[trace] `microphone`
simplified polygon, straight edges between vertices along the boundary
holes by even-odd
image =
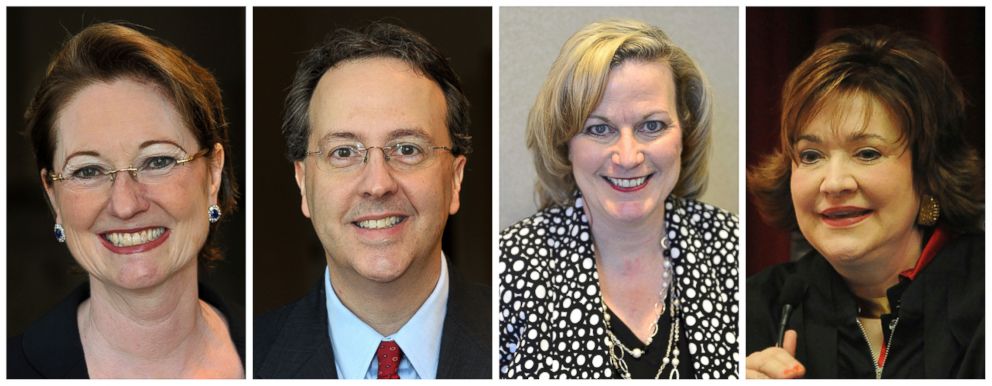
[[[807,286],[803,279],[798,275],[792,275],[787,279],[779,296],[778,303],[783,305],[778,330],[776,347],[783,347],[784,334],[792,312],[800,304],[806,293]]]

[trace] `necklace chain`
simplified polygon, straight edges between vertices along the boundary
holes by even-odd
[[[603,297],[600,298],[604,314],[603,321],[608,338],[607,343],[611,364],[620,371],[621,375],[624,379],[631,379],[628,365],[624,358],[626,354],[638,359],[645,354],[652,343],[659,329],[659,320],[666,310],[665,306],[666,300],[669,295],[672,281],[672,266],[669,259],[663,257],[664,272],[662,276],[662,287],[659,292],[658,301],[653,308],[661,310],[651,326],[651,334],[643,348],[630,348],[623,344],[613,332],[610,317],[609,310]],[[669,330],[668,342],[664,356],[654,379],[659,379],[665,368],[671,364],[672,368],[669,379],[678,379],[679,351],[678,347],[679,327],[676,316],[678,307],[678,301],[675,295],[672,295],[672,304],[669,309],[672,326]],[[669,247],[669,240],[664,235],[660,243],[665,252]]]

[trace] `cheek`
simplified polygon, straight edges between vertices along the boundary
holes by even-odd
[[[601,147],[594,143],[586,139],[576,138],[569,142],[569,159],[572,163],[573,173],[580,175],[590,173],[594,173],[605,162]]]
[[[815,205],[814,201],[817,189],[815,188],[813,178],[808,172],[805,172],[793,167],[790,176],[790,189],[791,197],[795,212],[797,217],[801,218],[807,216],[806,210]]]
[[[196,217],[207,218],[207,210],[210,200],[210,177],[204,170],[192,176],[184,183],[180,183],[170,186],[161,186],[161,190],[157,188],[148,191],[147,199],[159,205],[179,220],[191,219],[200,220]]]
[[[65,194],[56,194],[54,205],[59,208],[60,218],[59,220],[64,227],[71,227],[77,229],[83,229],[88,228],[93,225],[105,205],[105,201],[89,200]]]
[[[678,173],[671,175],[676,178],[681,170],[681,160],[682,146],[681,139],[675,135],[671,137],[656,141],[649,146],[645,151],[645,155],[650,158],[653,164],[658,168],[664,171],[670,170],[674,170]]]

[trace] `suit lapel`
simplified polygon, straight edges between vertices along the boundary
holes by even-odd
[[[459,274],[449,265],[448,269],[450,282],[447,308],[444,322],[436,378],[441,379],[488,379],[492,378],[491,355],[491,321],[490,292],[487,288],[471,285],[463,281]]]
[[[323,282],[319,282],[316,288],[308,293],[306,297],[293,309],[286,319],[285,324],[258,372],[260,377],[285,378],[287,373],[294,378],[317,379],[336,379],[337,375],[333,352],[330,343],[325,296]]]

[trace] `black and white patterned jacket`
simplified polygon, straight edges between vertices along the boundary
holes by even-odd
[[[501,378],[614,378],[617,371],[610,366],[606,345],[607,337],[601,321],[603,313],[592,238],[588,222],[583,210],[583,199],[579,195],[572,206],[548,208],[502,231],[499,240],[500,351],[499,368]],[[675,288],[681,303],[679,319],[686,337],[697,378],[738,378],[738,219],[733,214],[697,201],[669,197],[665,203],[666,230],[671,243],[670,251],[675,274]]]

